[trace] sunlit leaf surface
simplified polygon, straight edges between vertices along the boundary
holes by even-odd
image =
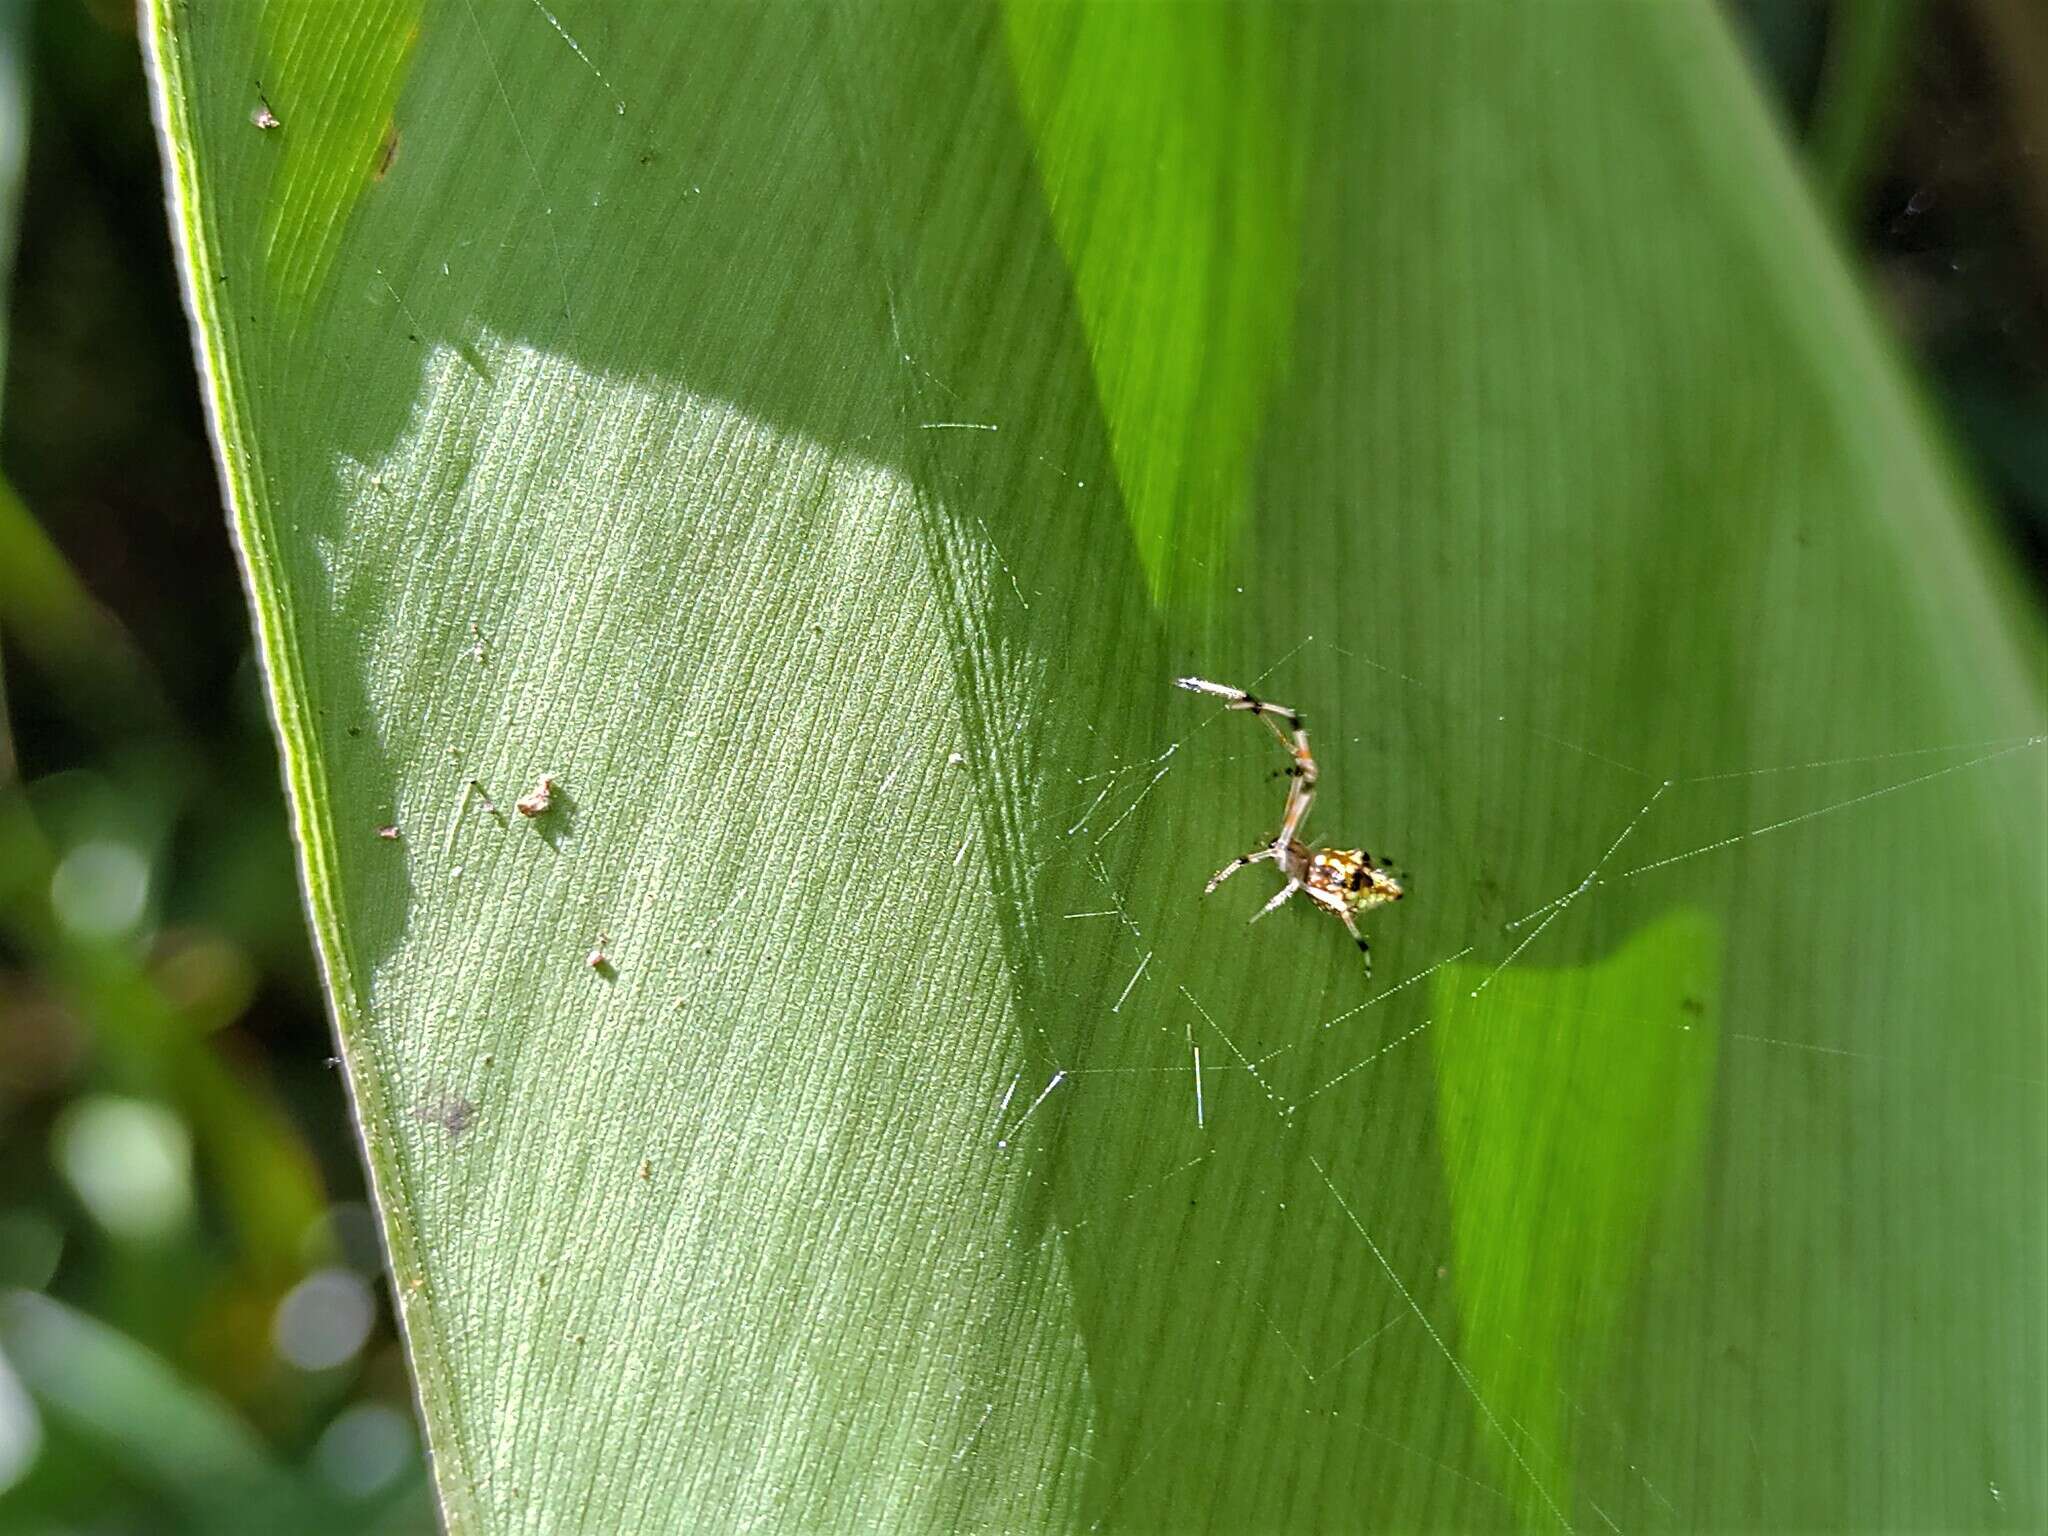
[[[159,0],[150,19],[179,235],[298,823],[303,869],[452,1528],[729,1529],[2004,1528],[2045,1513],[2042,631],[2015,604],[1707,5],[1151,7],[1136,31],[1074,6],[617,6],[582,0],[191,7]],[[1260,865],[1203,900],[1203,879],[1274,831],[1286,760],[1259,724],[1167,686],[1187,671],[1253,686],[1305,711],[1323,776],[1311,829],[1409,868],[1410,899],[1370,916],[1376,971],[1306,902],[1244,927],[1276,885]]]

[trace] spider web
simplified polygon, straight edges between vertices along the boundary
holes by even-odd
[[[954,641],[979,807],[966,840],[1020,928],[1020,1051],[989,1085],[988,1141],[1039,1193],[1038,1244],[1057,1247],[1077,1305],[1097,1426],[1074,1450],[1092,1530],[1155,1518],[1210,1528],[1700,1529],[1909,1515],[1992,1524],[2048,1504],[2048,1468],[2026,1450],[2044,1339],[2011,1320],[2013,1288],[2042,1276],[2030,1229],[1994,1209],[2015,1158],[2039,1167],[2048,1067],[2011,1056],[2011,1019],[1914,1019],[1897,1002],[1967,994],[1961,966],[1913,947],[1915,905],[1971,902],[1970,873],[2037,843],[2048,737],[2031,729],[1932,740],[1817,708],[1807,729],[1783,717],[1798,682],[1703,713],[1749,724],[1746,737],[1687,735],[1698,708],[1652,706],[1640,749],[1541,713],[1504,667],[1446,679],[1377,647],[1377,614],[1339,641],[1225,614],[1220,631],[1282,637],[1252,656],[1116,654],[1119,671],[1156,670],[1157,708],[1092,720],[1085,702],[1123,693],[1061,670],[1149,627],[1098,621],[1022,515],[992,528],[980,505],[1077,506],[1110,471],[1099,443],[1046,457],[1032,428],[940,381],[953,365],[901,318],[905,287],[884,279],[890,333],[905,374],[904,422],[922,487],[944,511],[933,563],[966,618]],[[1405,870],[1408,900],[1365,916],[1378,974],[1368,981],[1340,924],[1300,901],[1245,930],[1273,889],[1248,871],[1204,900],[1206,876],[1273,835],[1286,757],[1255,722],[1170,687],[1185,673],[1252,690],[1303,712],[1322,775],[1306,840],[1368,849]],[[1631,1056],[1672,1125],[1640,1127],[1643,1188],[1597,1221],[1538,1209],[1574,1156],[1573,1124],[1616,1121]],[[1510,1235],[1490,1251],[1473,1237],[1470,1127],[1462,1169],[1450,1157],[1455,1088],[1494,1115],[1476,1141],[1497,1166],[1516,1152],[1504,1103],[1533,1122],[1557,1088],[1570,1095],[1543,1179],[1500,1174],[1476,1203]],[[1975,1463],[1944,1459],[1887,1400],[1886,1362],[1902,1353],[1917,1380],[1968,1392],[1992,1422]],[[1000,1381],[982,1383],[953,1456],[965,1473],[1004,1420]],[[1534,1047],[1536,1093],[1493,1082],[1476,1042]],[[1261,566],[1246,614],[1296,613],[1302,592]],[[1992,795],[2023,808],[2011,850],[1986,843]],[[1931,1256],[1962,1247],[1994,1277],[1972,1292]],[[1730,1472],[1701,1447],[1740,1423],[1752,1455]],[[1564,651],[1553,664],[1596,697],[1604,658]],[[1275,573],[1297,556],[1284,520],[1259,545]],[[2039,952],[2014,954],[2007,997],[2034,990]],[[1638,1171],[1610,1162],[1588,1182],[1608,1199]],[[1262,489],[1281,504],[1332,490],[1291,481]],[[1644,975],[1668,983],[1658,1007],[1630,1002]],[[1552,1311],[1498,1307],[1549,1284]],[[1814,911],[1783,922],[1792,890],[1814,895]],[[1645,963],[1679,941],[1688,965]],[[1963,806],[1964,843],[1942,821]]]
[[[1157,826],[1233,828],[1198,856],[1215,867],[1269,834],[1283,795],[1278,748],[1235,715],[1202,701],[1168,716],[1167,735],[1136,746],[1099,739],[1100,754],[1048,768],[1046,825],[1071,899],[1047,923],[1107,930],[1105,970],[1070,993],[1101,1026],[1063,1053],[1039,1032],[1037,1059],[999,1084],[990,1136],[1041,1174],[1056,1211],[1046,1242],[1144,1229],[1177,1264],[1199,1253],[1210,1271],[1187,1281],[1201,1323],[1292,1381],[1303,1414],[1325,1436],[1430,1468],[1428,1502],[1391,1520],[1623,1529],[1694,1527],[1705,1514],[1686,1500],[1699,1469],[1671,1459],[1670,1437],[1630,1426],[1656,1414],[1611,1378],[1615,1338],[1585,1339],[1586,1372],[1554,1385],[1559,1433],[1534,1430],[1468,1361],[1449,1242],[1382,1174],[1419,1165],[1435,1114],[1429,1047],[1447,999],[1500,1008],[1565,1048],[1572,1028],[1505,984],[1527,970],[1588,964],[1672,902],[1739,907],[1741,886],[1868,834],[1873,811],[1938,812],[1943,789],[2001,771],[2039,792],[2048,734],[1819,754],[1746,766],[1715,760],[1641,764],[1445,691],[1359,649],[1309,635],[1250,678],[1191,667],[1304,710],[1323,775],[1309,840],[1380,848],[1400,823],[1345,787],[1390,743],[1378,732],[1345,731],[1316,680],[1343,662],[1379,680],[1383,714],[1412,734],[1441,730],[1583,765],[1600,835],[1552,872],[1503,882],[1455,929],[1420,916],[1485,850],[1440,837],[1427,853],[1393,849],[1418,877],[1408,902],[1366,917],[1381,974],[1367,981],[1339,924],[1299,901],[1250,931],[1231,932],[1269,893],[1243,878],[1202,902],[1199,882],[1164,890],[1142,849]],[[1802,1039],[1747,1014],[1706,1021],[1727,1056],[1716,1082],[1724,1130],[1730,1099],[1760,1078],[1889,1102],[1916,1080],[1997,1082],[2000,1114],[2041,1116],[2048,1085],[2034,1068],[1869,1046],[1864,1032]],[[1136,1431],[1096,1460],[1090,1528],[1116,1524],[1133,1487],[1159,1480],[1171,1490],[1147,1502],[1209,1519],[1218,1508],[1285,1509],[1285,1497],[1200,1482],[1243,1397],[1199,1389],[1163,1395],[1156,1359]],[[1679,1234],[1703,1197],[1672,1190],[1636,1275],[1700,1260]],[[1132,1114],[1160,1127],[1147,1155],[1129,1166],[1097,1158],[1094,1125]],[[1336,1273],[1296,1288],[1275,1265],[1289,1238],[1342,1255]],[[1401,1396],[1425,1368],[1469,1411],[1418,1425]],[[1217,1242],[1201,1213],[1210,1196],[1237,1203],[1211,1220],[1248,1224],[1244,1242]],[[1694,1028],[1663,1013],[1625,1012],[1602,1021],[1647,1032]],[[1982,1472],[1987,1512],[2003,1511],[2018,1467]],[[1187,926],[1228,955],[1204,968],[1188,959]],[[1260,1002],[1260,990],[1306,970],[1315,982]],[[1773,1465],[1752,1431],[1756,1478],[1767,1486]],[[1756,937],[1729,923],[1738,956]],[[1218,970],[1247,978],[1233,989],[1212,981]]]

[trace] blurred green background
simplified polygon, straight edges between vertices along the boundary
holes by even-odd
[[[406,1379],[295,886],[284,807],[171,261],[132,9],[124,0],[0,4],[0,176],[22,157],[0,420],[0,1457],[0,1532],[265,1529],[409,1531],[433,1529]],[[2032,0],[1750,2],[1737,5],[1757,62],[1898,339],[2037,582],[2048,572],[2048,13]]]

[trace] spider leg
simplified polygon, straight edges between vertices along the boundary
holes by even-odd
[[[1311,806],[1318,773],[1301,716],[1294,708],[1258,698],[1242,689],[1193,677],[1175,679],[1178,687],[1224,699],[1227,708],[1252,713],[1268,727],[1291,758],[1290,770],[1293,775],[1278,841],[1289,842],[1295,840]],[[1280,721],[1285,721],[1289,729],[1283,730]]]
[[[1297,880],[1291,880],[1257,913],[1248,922],[1254,922],[1279,908],[1294,894],[1302,888],[1302,883]]]
[[[1298,712],[1290,707],[1260,698],[1242,689],[1193,677],[1174,679],[1178,687],[1224,699],[1227,708],[1251,713],[1265,721],[1285,750],[1294,751],[1302,742],[1303,722]],[[1275,723],[1276,719],[1285,721],[1295,734],[1293,739]]]
[[[1294,842],[1311,807],[1317,779],[1317,767],[1309,751],[1305,731],[1297,728],[1294,733],[1294,744],[1290,749],[1294,757],[1294,773],[1288,796],[1279,840]]]
[[[1270,845],[1233,860],[1210,879],[1205,887],[1204,895],[1211,893],[1225,880],[1242,868],[1256,862],[1277,858],[1276,848]]]
[[[1353,916],[1348,908],[1337,908],[1338,913],[1357,945],[1363,957],[1366,975],[1370,977],[1372,969],[1370,946],[1368,941],[1359,929]]]

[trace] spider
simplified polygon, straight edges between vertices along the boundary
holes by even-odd
[[[1370,945],[1356,924],[1355,915],[1402,899],[1405,889],[1384,866],[1363,850],[1337,850],[1307,846],[1298,835],[1311,806],[1318,775],[1301,716],[1294,709],[1260,699],[1242,689],[1193,677],[1175,679],[1177,687],[1222,698],[1229,709],[1249,712],[1265,722],[1292,759],[1286,771],[1291,779],[1281,828],[1271,842],[1230,862],[1208,881],[1203,894],[1212,893],[1222,882],[1247,865],[1268,860],[1275,862],[1287,883],[1250,921],[1276,910],[1298,891],[1342,920],[1365,959],[1366,973],[1371,973]],[[1285,721],[1293,734],[1283,731],[1276,721]]]

